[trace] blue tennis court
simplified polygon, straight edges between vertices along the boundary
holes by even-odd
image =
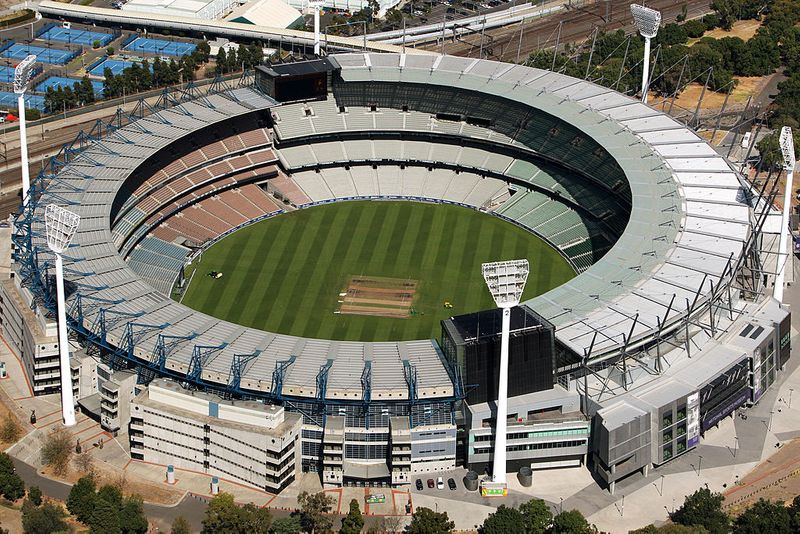
[[[93,46],[95,41],[99,41],[101,46],[105,46],[114,40],[115,36],[112,34],[101,32],[87,31],[76,29],[70,29],[56,26],[50,28],[38,35],[39,39],[89,46]]]
[[[47,48],[31,45],[18,43],[14,43],[3,51],[2,55],[9,58],[21,60],[30,54],[36,55],[39,62],[51,64],[64,65],[81,53],[78,51],[63,50],[52,48]]]
[[[53,76],[48,78],[37,85],[34,90],[37,92],[45,93],[50,88],[57,89],[58,87],[74,89],[74,84],[82,80],[72,78],[56,76]],[[104,86],[102,82],[95,80],[91,80],[94,93],[99,96],[103,93]]]
[[[13,83],[15,69],[11,67],[5,66],[0,66],[0,83]]]
[[[0,91],[0,108],[11,109],[17,109],[17,95],[12,92],[8,92]],[[40,111],[44,111],[45,107],[44,102],[44,96],[27,94],[25,95],[26,108],[31,109],[37,109]]]
[[[132,66],[134,62],[124,61],[122,60],[106,59],[94,67],[89,72],[89,74],[99,77],[104,77],[104,72],[106,68],[111,69],[112,74],[116,76],[122,73],[124,69]]]
[[[146,38],[137,38],[123,48],[126,50],[147,53],[174,56],[179,57],[193,52],[197,46],[193,43],[177,42]]]

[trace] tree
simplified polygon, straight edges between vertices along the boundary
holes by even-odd
[[[72,438],[70,434],[63,429],[58,429],[49,433],[42,444],[41,451],[41,458],[43,464],[52,468],[54,473],[58,476],[63,476],[67,472],[72,451]],[[67,88],[70,93],[72,92]]]
[[[120,524],[122,529],[123,534],[145,534],[148,530],[148,520],[144,513],[142,496],[137,495],[132,495],[125,498],[119,511]]]
[[[697,38],[702,37],[706,30],[706,25],[700,20],[694,19],[686,22],[683,26],[687,36],[691,38]]]
[[[448,534],[454,531],[455,526],[454,522],[450,521],[446,512],[438,513],[428,508],[422,507],[418,507],[412,516],[411,522],[405,529],[405,534]]]
[[[94,477],[86,476],[79,479],[73,486],[69,494],[67,501],[67,508],[81,523],[88,523],[97,498],[96,491],[96,486]]]
[[[121,522],[118,508],[108,501],[98,498],[92,511],[88,523],[90,527],[90,534],[122,534]]]
[[[241,531],[250,534],[268,534],[272,531],[270,529],[272,522],[272,516],[270,512],[267,508],[261,508],[251,503],[247,503],[241,510],[241,517],[242,521]]]
[[[332,526],[332,519],[325,514],[330,513],[335,500],[323,492],[311,494],[303,490],[298,496],[298,502],[300,506],[301,519],[301,523],[304,529],[313,534],[317,532],[329,531]]]
[[[42,492],[38,486],[31,486],[28,490],[28,499],[36,506],[40,506],[42,503]]]
[[[188,521],[182,516],[178,516],[172,523],[170,533],[173,534],[191,534],[191,528]]]
[[[543,500],[537,499],[533,499],[520,505],[519,510],[522,515],[525,526],[525,530],[526,534],[544,534],[547,530],[552,522],[553,517],[547,505]]]
[[[241,521],[240,509],[236,505],[232,495],[224,492],[220,492],[211,501],[206,510],[205,516],[202,522],[202,532],[210,534],[238,532]]]
[[[22,508],[22,520],[23,532],[26,534],[50,534],[56,532],[69,532],[69,526],[63,519],[66,514],[61,506],[51,502],[47,502],[40,506],[36,506],[30,501],[26,500]]]
[[[687,526],[696,525],[702,526],[711,534],[724,534],[729,531],[730,519],[721,508],[724,497],[719,493],[712,493],[708,488],[702,488],[686,497],[683,505],[671,515],[672,522]]]
[[[342,521],[341,534],[359,534],[363,528],[365,522],[356,499],[351,499],[349,506],[349,512]]]
[[[739,515],[734,522],[734,531],[739,534],[787,533],[792,532],[792,518],[789,510],[782,504],[778,502],[771,502],[762,498]]]
[[[276,518],[273,522],[271,528],[271,534],[300,534],[302,527],[299,515],[291,515],[291,516],[280,518]]]
[[[112,505],[115,509],[119,510],[122,506],[123,502],[123,497],[120,488],[114,485],[106,484],[99,489],[97,493],[97,498],[105,501]]]
[[[562,512],[556,515],[553,519],[553,523],[550,531],[555,534],[588,534],[594,531],[585,518],[578,510],[571,510]]]
[[[4,419],[0,428],[0,440],[7,443],[14,443],[22,436],[22,427],[17,419],[9,413]]]
[[[7,453],[0,453],[0,494],[10,501],[15,501],[25,495],[25,488],[24,483],[16,472],[12,459]]]
[[[500,505],[495,512],[489,515],[484,521],[480,531],[483,534],[524,534],[526,533],[523,515],[516,509],[507,507],[504,505]]]

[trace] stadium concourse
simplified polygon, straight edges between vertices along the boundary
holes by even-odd
[[[192,310],[170,298],[174,286],[182,287],[182,265],[227,235],[255,222],[319,204],[359,199],[457,204],[509,221],[546,241],[578,274],[568,282],[513,308],[508,411],[508,471],[551,468],[586,465],[613,491],[617,480],[685,454],[722,418],[759,400],[789,358],[789,312],[765,293],[758,251],[764,201],[699,135],[663,113],[609,89],[556,73],[484,60],[390,54],[344,54],[306,62],[258,67],[253,82],[195,97],[183,92],[164,99],[162,109],[140,114],[56,163],[35,182],[31,203],[14,223],[16,290],[37,308],[43,326],[54,303],[49,271],[53,259],[44,241],[43,209],[51,202],[66,206],[82,218],[72,245],[65,253],[68,321],[76,339],[73,367],[80,407],[111,431],[129,434],[132,458],[191,469],[278,491],[300,470],[320,472],[323,484],[404,485],[422,475],[464,466],[479,473],[491,466],[499,344],[497,310],[479,310],[444,320],[439,340],[359,342],[304,338],[247,328]],[[35,391],[53,391],[59,379],[38,372],[50,354],[25,354]],[[94,372],[100,379],[97,393],[83,378]]]

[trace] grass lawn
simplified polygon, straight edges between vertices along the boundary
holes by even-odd
[[[525,231],[492,216],[463,207],[406,202],[354,201],[319,206],[290,213],[249,226],[216,243],[187,269],[187,276],[197,269],[182,303],[188,306],[234,323],[280,333],[327,339],[371,341],[404,340],[439,337],[441,319],[494,306],[480,273],[481,262],[528,258],[532,268],[523,298],[531,298],[565,282],[575,275],[568,263],[546,243]],[[416,279],[417,290],[413,306],[417,313],[406,318],[393,318],[336,314],[339,296],[353,275]],[[224,273],[218,280],[207,275],[211,270]],[[444,302],[449,301],[454,307],[445,309]]]

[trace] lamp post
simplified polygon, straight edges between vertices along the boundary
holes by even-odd
[[[791,205],[791,196],[793,184],[793,171],[795,164],[794,142],[791,128],[785,125],[781,130],[779,138],[779,142],[783,158],[786,180],[784,196],[778,254],[778,268],[775,280],[773,295],[776,300],[782,303],[784,289],[785,273],[787,264],[790,263],[791,253],[787,253],[787,249],[789,233],[789,220]]]
[[[19,124],[21,159],[22,189],[22,201],[24,207],[27,204],[27,200],[30,184],[26,124],[24,95],[31,77],[33,68],[37,58],[35,55],[29,55],[19,63],[15,69],[14,74],[14,91],[17,95],[18,106]]]
[[[651,39],[656,36],[661,20],[661,13],[653,9],[637,4],[631,4],[630,8],[634,23],[639,32],[645,40],[642,81],[642,102],[646,104],[649,82],[649,73],[650,53]]]
[[[504,485],[506,481],[506,445],[508,386],[509,344],[511,317],[511,309],[519,303],[529,272],[529,262],[525,259],[488,263],[482,264],[482,270],[485,281],[495,302],[502,312],[502,323],[501,346],[498,392],[495,432],[495,442],[493,462],[493,482]]]
[[[56,259],[55,263],[57,292],[57,312],[60,366],[62,411],[64,425],[70,427],[76,424],[74,405],[72,391],[71,371],[69,357],[68,333],[66,324],[64,278],[62,253],[69,245],[81,220],[78,215],[51,203],[45,210],[45,220],[48,246],[55,255]]]

